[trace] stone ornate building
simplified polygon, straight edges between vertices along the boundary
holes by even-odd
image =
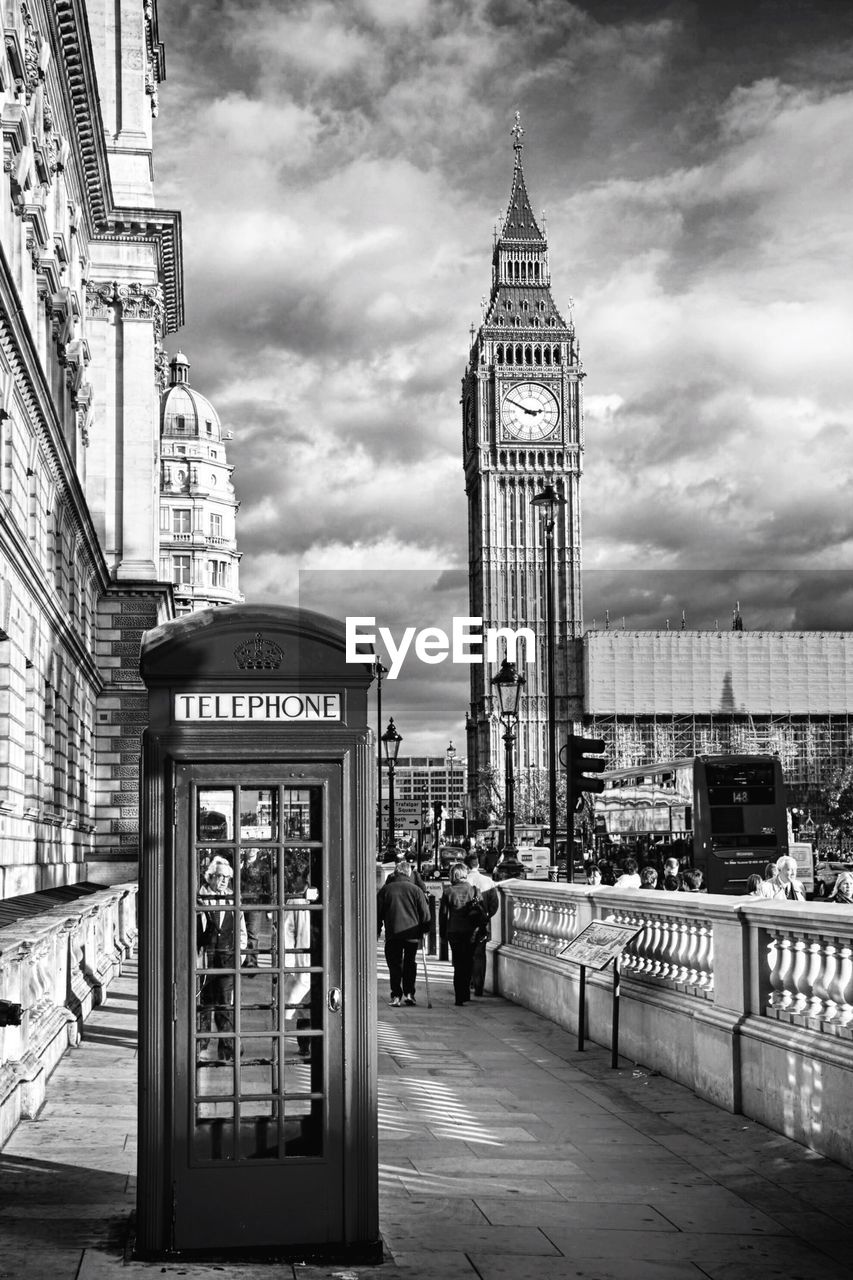
[[[208,400],[188,385],[189,362],[181,351],[170,361],[170,384],[162,399],[160,503],[160,577],[173,583],[176,615],[243,601],[238,582],[240,554],[236,545],[236,514],[239,507],[231,477],[234,468],[228,464],[225,443],[232,433],[223,433],[219,416]]]
[[[583,376],[574,324],[561,313],[552,297],[547,239],[532,210],[522,168],[522,130],[518,120],[513,131],[515,159],[509,203],[502,227],[494,235],[491,290],[480,329],[474,333],[462,385],[464,467],[469,521],[469,592],[471,616],[482,617],[485,627],[530,627],[536,635],[535,664],[519,666],[526,679],[522,714],[517,729],[517,753],[527,769],[545,769],[548,761],[545,516],[531,500],[550,483],[557,494],[553,534],[554,556],[555,686],[559,747],[570,723],[581,715],[581,671],[578,639],[582,626],[580,567],[580,482],[584,444],[581,387]],[[485,663],[472,665],[467,750],[472,810],[476,812],[487,772],[502,772],[503,749],[495,699],[490,683],[498,668]]]
[[[155,0],[122,0],[120,8],[107,0],[3,0],[5,41],[0,58],[0,102],[4,155],[0,202],[0,897],[82,879],[119,880],[134,874],[138,854],[137,813],[139,734],[147,716],[147,701],[137,673],[140,634],[173,611],[171,586],[159,580],[159,424],[166,369],[162,338],[181,327],[183,312],[180,216],[155,207],[151,175],[152,127],[164,65]]]

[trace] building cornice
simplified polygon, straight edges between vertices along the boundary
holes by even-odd
[[[66,99],[69,127],[74,128],[83,179],[82,198],[87,212],[90,232],[100,231],[106,226],[108,210],[114,205],[97,79],[84,0],[53,0],[44,6],[53,30],[53,43],[63,62],[63,74],[58,78]]]
[[[157,4],[157,0],[144,0],[144,10],[146,45],[154,76],[157,83],[161,82],[166,79],[165,60],[165,48],[159,37],[159,24]]]
[[[164,333],[174,333],[184,325],[182,234],[181,212],[154,208],[117,208],[110,211],[106,233],[98,239],[124,243],[147,243],[155,246],[157,256],[158,276],[163,288],[165,311]]]

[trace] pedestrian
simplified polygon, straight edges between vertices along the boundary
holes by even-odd
[[[197,914],[196,931],[198,963],[201,979],[198,998],[198,1029],[209,1033],[215,1028],[217,1057],[220,1062],[233,1061],[235,1056],[233,1007],[238,944],[244,950],[247,943],[245,924],[241,913],[238,932],[233,891],[233,867],[226,857],[218,855],[212,858],[204,873],[204,881],[198,893],[199,905],[205,908]],[[209,1038],[198,1040],[198,1051],[205,1051],[209,1045]],[[207,972],[212,970],[229,972]]]
[[[682,889],[682,879],[679,859],[676,857],[668,857],[664,863],[663,872],[663,889],[667,891],[678,891]]]
[[[651,865],[645,865],[640,872],[640,888],[645,890],[652,889],[656,889],[657,885],[658,875],[657,869]]]
[[[391,1006],[416,1005],[415,987],[416,981],[417,952],[422,937],[430,928],[430,912],[426,894],[412,880],[412,868],[408,862],[400,862],[394,874],[384,883],[377,896],[377,937],[385,930],[385,958],[389,968]]]
[[[842,871],[837,878],[832,892],[828,899],[828,901],[846,905],[853,905],[853,872],[847,871]]]
[[[777,872],[775,863],[766,863],[763,874],[763,896],[770,898],[779,896],[776,891],[778,884]]]
[[[624,861],[622,874],[615,880],[615,887],[620,888],[626,888],[639,889],[641,885],[641,881],[638,871],[638,862],[632,857],[627,857]]]
[[[765,897],[764,886],[764,881],[761,875],[754,873],[748,877],[746,884],[747,896],[761,898]]]
[[[272,902],[270,854],[257,847],[249,847],[243,850],[240,882],[241,902],[255,904]],[[243,964],[247,968],[257,968],[259,964],[259,954],[262,941],[269,942],[266,924],[270,913],[255,906],[246,908],[244,915],[247,938],[246,951]]]
[[[425,894],[427,892],[424,880],[414,863],[409,859],[404,856],[398,856],[392,876],[398,874],[403,863],[405,861],[408,865],[412,880]]]
[[[682,892],[698,893],[703,891],[703,873],[700,869],[691,867],[683,869],[682,876]]]
[[[796,860],[789,855],[782,855],[775,863],[776,878],[770,885],[770,890],[765,889],[766,895],[771,898],[798,901],[805,901],[805,888],[801,881],[796,877],[797,867]]]
[[[487,943],[491,938],[491,919],[497,912],[501,901],[494,881],[480,865],[478,854],[471,853],[465,860],[468,870],[468,881],[480,894],[488,915],[487,919],[480,929],[475,931],[472,961],[471,990],[474,996],[481,998],[484,994]]]
[[[481,902],[477,907],[480,896],[474,886],[468,883],[468,869],[464,863],[455,863],[450,870],[450,884],[444,890],[439,909],[439,936],[449,944],[453,969],[455,1005],[461,1006],[469,1002],[476,931],[489,918]]]
[[[284,970],[280,996],[286,1028],[288,1023],[294,1023],[297,1033],[297,1048],[303,1060],[310,1060],[312,1043],[318,1052],[322,1047],[320,1041],[298,1033],[312,1027],[311,1000],[311,976],[307,969],[312,957],[312,937],[310,903],[317,901],[317,890],[310,886],[310,853],[302,850],[286,850],[283,860],[284,901],[286,908],[283,914],[281,933],[282,962]],[[314,919],[319,926],[319,919],[316,915]]]

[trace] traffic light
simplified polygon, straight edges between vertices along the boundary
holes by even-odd
[[[579,809],[583,792],[600,793],[604,788],[604,779],[586,776],[603,772],[606,767],[606,761],[603,755],[605,748],[605,740],[597,738],[593,739],[570,734],[561,752],[561,760],[567,771],[567,786],[570,812]]]

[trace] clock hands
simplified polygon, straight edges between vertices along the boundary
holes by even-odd
[[[544,411],[541,406],[536,409],[530,409],[513,400],[509,397],[506,397],[506,403],[512,404],[526,414],[533,416],[537,416]]]

